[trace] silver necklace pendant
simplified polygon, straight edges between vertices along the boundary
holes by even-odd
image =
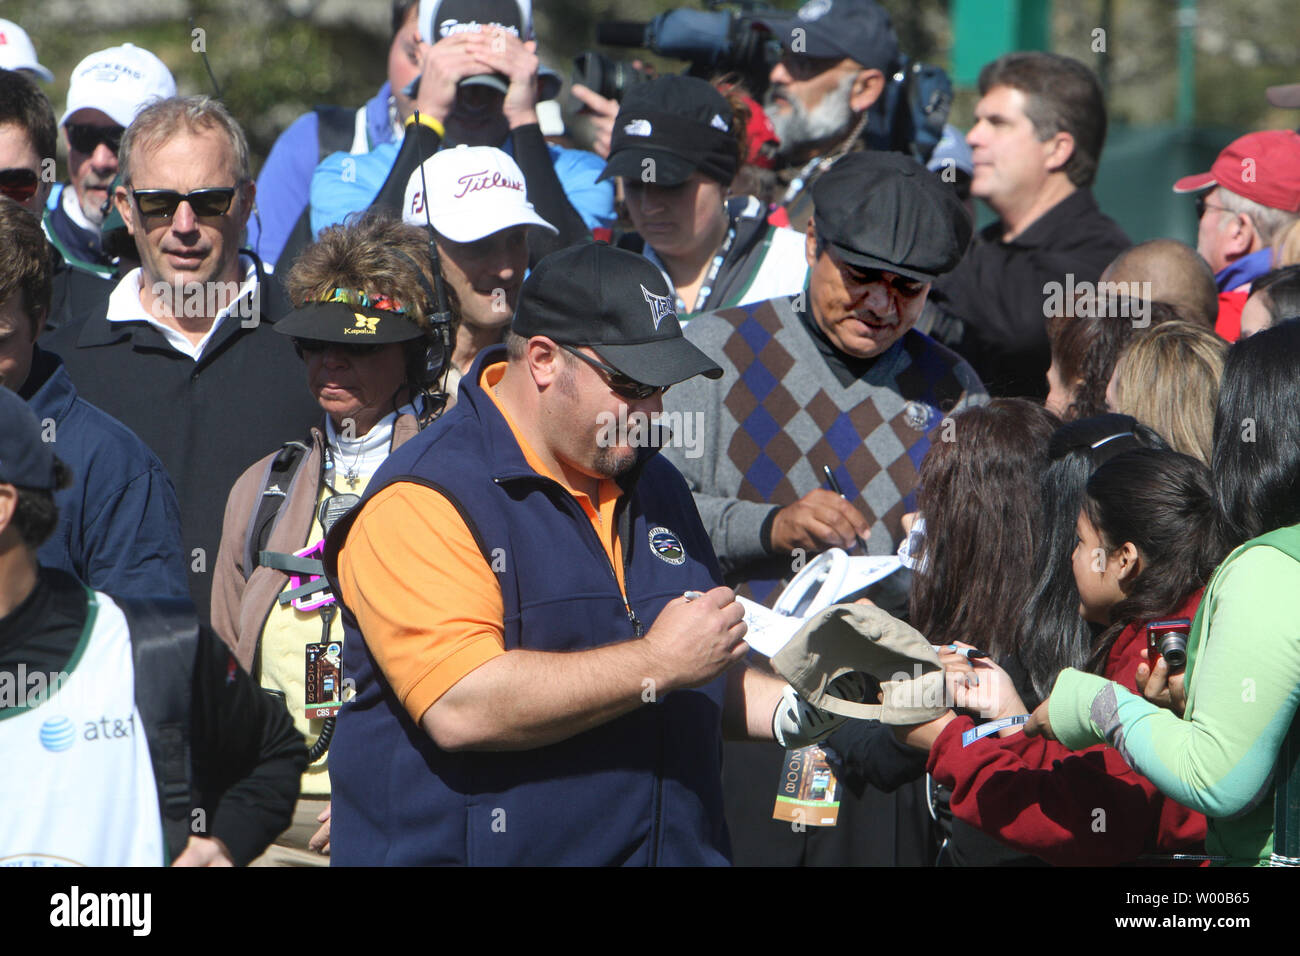
[[[345,479],[348,483],[350,488],[355,489],[360,477],[354,466],[347,471],[345,475]]]

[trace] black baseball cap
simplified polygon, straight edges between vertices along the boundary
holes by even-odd
[[[599,179],[603,180],[616,176],[672,187],[685,181],[695,170],[724,185],[730,185],[739,169],[738,149],[733,131],[733,111],[727,100],[711,83],[696,77],[676,75],[660,77],[631,87],[622,102],[613,128],[608,162]]]
[[[425,333],[407,313],[340,301],[308,302],[272,324],[276,332],[296,338],[355,345],[380,345],[405,342],[421,337]]]
[[[522,337],[546,336],[558,344],[591,347],[607,363],[635,382],[661,387],[675,384],[700,374],[717,379],[723,370],[683,336],[675,311],[672,294],[659,270],[641,255],[592,241],[563,249],[543,258],[523,283],[511,330]]]
[[[55,459],[52,444],[42,440],[41,427],[35,414],[27,403],[14,392],[0,384],[0,478],[0,483],[42,490],[53,490],[55,486]]]
[[[918,163],[898,152],[860,151],[843,156],[812,184],[816,236],[833,249],[839,258],[852,265],[885,270],[927,283],[955,267],[967,250],[973,230],[972,222],[953,189]]]
[[[768,13],[761,21],[788,52],[813,58],[848,58],[865,68],[873,68],[888,72],[898,64],[899,44],[888,12],[874,0],[808,0],[793,14]]]

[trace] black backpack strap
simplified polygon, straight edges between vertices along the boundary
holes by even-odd
[[[355,137],[356,110],[335,106],[318,106],[314,108],[318,123],[318,163],[333,153],[350,151]],[[283,264],[283,268],[277,269],[277,274],[287,275],[290,266],[297,257],[314,239],[310,219],[311,207],[309,202],[293,226],[278,257],[278,264]]]
[[[286,443],[268,466],[261,494],[245,535],[243,563],[245,581],[249,578],[255,568],[261,564],[261,552],[265,549],[276,519],[286,500],[288,491],[298,468],[306,456],[309,448],[305,443],[295,441]]]
[[[136,702],[148,744],[158,792],[169,862],[182,852],[191,833],[190,812],[193,806],[191,731],[192,684],[199,637],[199,623],[192,603],[181,599],[118,599],[114,599],[125,615],[132,643]]]

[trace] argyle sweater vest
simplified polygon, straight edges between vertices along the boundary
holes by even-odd
[[[842,386],[793,307],[793,296],[695,317],[684,334],[724,369],[723,377],[712,381],[698,377],[673,388],[665,397],[665,411],[695,416],[697,441],[693,447],[678,442],[664,451],[687,479],[728,581],[752,598],[769,603],[808,556],[770,555],[762,547],[762,527],[775,506],[789,505],[816,488],[827,486],[822,466],[830,466],[845,496],[866,515],[872,531],[867,546],[872,554],[891,554],[902,537],[901,516],[915,509],[921,462],[933,441],[943,440],[947,417],[968,406],[987,402],[987,394],[977,375],[963,360],[919,331],[910,330],[849,386]]]

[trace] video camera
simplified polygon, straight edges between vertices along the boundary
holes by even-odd
[[[732,3],[721,0],[709,0],[709,10],[676,9],[664,12],[648,22],[610,21],[596,24],[597,42],[609,46],[648,49],[664,57],[689,61],[689,74],[708,79],[716,73],[736,73],[756,97],[761,96],[768,84],[768,75],[780,56],[779,42],[759,21],[770,9],[750,0]],[[648,78],[628,64],[590,50],[575,57],[575,81],[608,98],[620,100],[628,88]]]
[[[710,79],[716,74],[735,73],[755,99],[763,101],[772,68],[782,56],[780,41],[762,23],[770,15],[784,13],[750,0],[708,0],[709,10],[674,9],[658,15],[649,22],[610,21],[596,25],[597,42],[611,46],[648,49],[662,56],[689,62],[688,74]],[[941,68],[901,56],[876,107],[872,109],[864,136],[872,149],[904,152],[925,164],[942,136],[952,103],[952,82]],[[592,50],[575,56],[573,82],[580,83],[604,97],[620,101],[629,88],[650,78],[630,64]]]

